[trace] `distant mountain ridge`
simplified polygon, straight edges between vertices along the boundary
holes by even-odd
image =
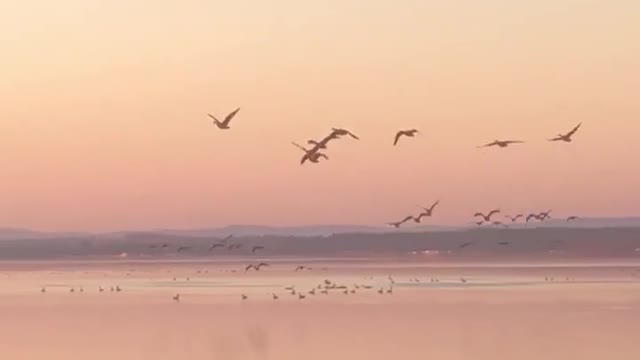
[[[271,236],[316,237],[328,236],[336,234],[375,234],[392,233],[400,231],[409,233],[455,231],[464,230],[475,227],[475,225],[450,226],[446,225],[423,225],[402,227],[400,230],[387,226],[347,225],[330,225],[280,226],[252,225],[232,225],[221,227],[194,229],[158,229],[123,231],[98,233],[80,232],[50,232],[16,228],[0,228],[0,240],[39,239],[74,238],[125,238],[130,235],[141,234],[152,234],[191,237],[221,237],[232,235],[240,237]],[[505,223],[514,228],[631,228],[640,227],[640,217],[621,217],[619,218],[585,218],[568,222],[563,219],[552,219],[545,222],[538,222],[527,224],[520,223],[512,225]]]

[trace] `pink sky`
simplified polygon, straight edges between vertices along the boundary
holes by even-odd
[[[183,228],[245,223],[283,225],[330,223],[380,224],[416,210],[415,205],[441,199],[442,205],[433,223],[466,224],[474,211],[498,206],[508,213],[552,209],[559,215],[610,216],[640,215],[640,162],[633,158],[640,153],[640,104],[637,93],[640,82],[640,1],[377,1],[335,0],[318,2],[282,1],[161,1],[33,0],[0,5],[0,98],[0,226],[53,230],[111,230],[162,227]],[[331,161],[313,166],[298,166],[300,154],[289,142],[324,136],[333,125],[353,129],[363,140],[341,140],[328,150]],[[242,106],[229,132],[217,131],[206,117],[207,111],[220,115]],[[572,144],[551,144],[544,140],[581,122],[583,126]],[[480,149],[476,146],[498,138],[522,139],[528,143],[507,149]],[[396,129],[421,128],[422,136],[391,146]]]

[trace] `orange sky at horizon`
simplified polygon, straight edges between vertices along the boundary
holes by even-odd
[[[475,211],[498,207],[509,213],[554,209],[556,216],[640,216],[640,166],[632,154],[640,154],[640,104],[637,93],[640,82],[640,1],[436,1],[330,0],[322,2],[278,1],[167,1],[30,0],[0,5],[0,97],[0,165],[0,226],[48,230],[113,230],[163,228],[190,228],[244,224],[289,225],[318,224],[382,224],[419,210],[415,205],[443,201],[431,224],[466,224]],[[361,137],[360,141],[344,139],[330,145],[328,162],[300,167],[301,152],[290,144],[324,136],[333,126],[348,127]],[[228,132],[214,129],[206,113],[223,115],[238,106],[242,108]],[[584,123],[571,144],[550,143],[545,140],[580,123]],[[477,149],[493,139],[520,139],[528,142],[505,149]],[[392,147],[395,130],[416,127],[422,134]]]

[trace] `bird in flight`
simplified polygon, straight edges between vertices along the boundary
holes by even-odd
[[[532,213],[530,214],[526,217],[526,223],[529,223],[531,219],[535,219],[540,220],[540,216],[537,214]]]
[[[507,241],[501,241],[497,243],[500,245],[503,246],[509,245],[509,242]]]
[[[549,210],[545,212],[541,212],[538,216],[539,220],[543,221],[551,218],[550,214],[552,210]]]
[[[258,270],[256,266],[252,264],[250,264],[245,267],[245,272],[246,272],[252,269]]]
[[[228,246],[227,249],[230,250],[238,249],[242,248],[243,244],[232,244]]]
[[[329,159],[327,155],[323,153],[321,153],[316,150],[314,150],[318,145],[314,146],[314,148],[310,150],[309,150],[294,142],[292,142],[293,145],[299,148],[305,152],[305,154],[301,159],[300,164],[302,165],[307,161],[309,161],[313,163],[318,163],[320,159],[320,158],[324,158],[325,160]]]
[[[264,246],[253,246],[252,249],[252,251],[250,252],[254,253],[259,250],[263,250],[264,248]]]
[[[338,136],[349,136],[353,138],[354,139],[359,140],[359,137],[354,134],[348,130],[340,128],[332,128],[332,134]]]
[[[177,248],[176,252],[178,253],[191,249],[191,246],[181,246]]]
[[[514,216],[506,215],[505,216],[505,217],[510,219],[512,223],[517,221],[520,218],[525,216],[522,214],[518,214]]]
[[[491,217],[495,214],[500,213],[500,211],[499,209],[496,209],[492,210],[486,215],[480,212],[475,213],[474,216],[474,217],[478,217],[479,216],[483,218],[485,222],[489,222],[491,221]]]
[[[173,300],[176,302],[180,302],[180,295],[178,292],[177,294],[173,296]]]
[[[467,242],[462,244],[458,247],[461,249],[463,249],[472,245],[474,244],[471,242]]]
[[[569,132],[565,134],[559,134],[554,138],[548,140],[550,141],[555,141],[572,142],[572,137],[578,130],[581,126],[581,123],[574,128]]]
[[[492,142],[478,147],[481,147],[479,148],[497,146],[501,148],[505,148],[512,144],[523,143],[523,141],[517,140],[506,140],[502,141],[500,140],[496,140]]]
[[[222,243],[215,243],[213,244],[209,247],[208,252],[211,252],[212,251],[216,248],[221,247],[223,247],[226,246]]]
[[[493,220],[492,225],[497,226],[501,226],[503,227],[508,228],[508,225],[505,224],[500,221],[494,221]]]
[[[295,270],[296,272],[301,270],[308,269],[306,266],[300,265],[301,266],[297,266]]]
[[[387,224],[396,228],[398,228],[403,224],[408,221],[413,220],[414,218],[413,216],[409,215],[400,221],[387,223]]]
[[[421,222],[421,218],[426,216],[427,217],[431,217],[434,209],[439,203],[440,202],[439,200],[434,203],[429,208],[420,206],[423,210],[424,208],[424,212],[420,213],[417,217],[414,217],[414,221],[418,223]]]
[[[327,149],[327,144],[332,140],[334,140],[339,139],[339,135],[338,135],[333,132],[327,136],[320,141],[319,142],[315,140],[312,139],[307,141],[307,143],[313,145],[313,148],[307,151],[313,152],[317,152],[322,149]]]
[[[397,132],[395,136],[393,145],[396,146],[399,140],[402,136],[413,137],[420,132],[416,129],[412,129],[408,130],[401,130]]]
[[[568,222],[580,219],[576,216],[570,216],[565,220]]]
[[[215,125],[220,129],[227,130],[225,129],[230,129],[229,122],[233,119],[240,109],[241,108],[238,108],[232,112],[225,117],[223,121],[219,121],[216,117],[211,114],[208,114],[209,117],[213,119]]]
[[[262,267],[269,267],[270,265],[268,263],[262,262],[260,263],[254,267],[258,272]]]

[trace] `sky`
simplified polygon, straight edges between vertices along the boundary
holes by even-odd
[[[640,162],[633,158],[640,153],[640,102],[638,98],[640,79],[640,1],[551,0],[403,0],[250,1],[28,0],[0,2],[0,226],[48,230],[103,231],[158,228],[199,228],[238,224],[293,225],[316,224],[382,224],[418,211],[417,205],[443,201],[431,224],[467,224],[475,211],[496,208],[512,213],[553,209],[557,216],[640,216]],[[335,126],[348,128],[361,137],[360,141],[346,139],[330,144],[328,162],[300,167],[301,152],[290,144],[324,136]],[[222,115],[241,107],[228,132],[214,128],[206,113]],[[545,140],[580,123],[584,124],[571,144],[550,143]],[[518,139],[527,143],[504,149],[477,149],[493,139]],[[392,147],[396,130],[418,127],[422,134]]]

